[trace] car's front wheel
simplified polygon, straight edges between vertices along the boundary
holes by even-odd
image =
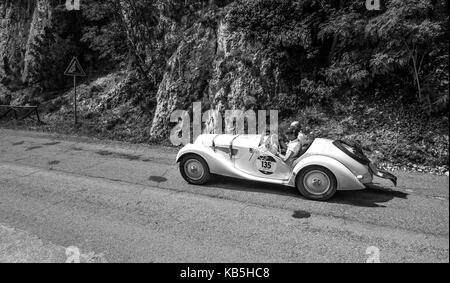
[[[336,192],[337,188],[337,182],[335,177],[333,173],[328,169],[324,167],[320,166],[309,166],[302,170],[296,179],[296,185],[301,194],[305,197],[309,199],[322,201],[330,199]]]
[[[180,161],[179,169],[182,176],[188,183],[197,185],[201,185],[206,183],[210,178],[210,173],[209,168],[205,160],[201,157],[197,155],[193,154],[189,154],[182,157]]]

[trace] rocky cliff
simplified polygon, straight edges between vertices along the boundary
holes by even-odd
[[[206,27],[200,24],[197,24],[187,31],[185,38],[179,45],[176,51],[169,59],[162,81],[159,86],[157,96],[157,105],[151,129],[151,136],[158,137],[166,137],[169,131],[169,122],[171,113],[176,109],[187,110],[194,101],[202,101],[207,95],[208,85],[211,75],[216,54],[217,42],[216,31],[210,27]]]
[[[170,114],[176,109],[190,110],[194,101],[202,101],[204,111],[208,109],[258,109],[271,107],[271,101],[286,92],[286,85],[280,77],[279,67],[263,44],[241,32],[230,29],[227,5],[230,1],[194,1],[190,4],[181,5],[176,9],[172,6],[172,15],[160,7],[154,15],[159,24],[147,30],[142,28],[147,22],[139,23],[137,10],[132,1],[119,1],[128,39],[131,43],[131,52],[136,52],[134,68],[148,73],[142,79],[151,80],[154,90],[148,90],[148,96],[156,97],[156,106],[151,112],[153,122],[148,127],[149,136],[154,139],[166,138],[172,125],[169,124]],[[24,85],[30,84],[36,81],[37,59],[36,44],[46,28],[59,19],[54,14],[55,4],[51,0],[15,1],[0,0],[1,27],[0,54],[3,60],[0,64],[0,78],[18,82]],[[155,40],[147,38],[148,32],[152,33]],[[124,93],[122,97],[130,97],[130,93]]]
[[[192,102],[197,101],[203,102],[203,111],[210,109],[227,110],[240,109],[245,110],[268,106],[271,98],[277,95],[284,87],[282,82],[279,78],[278,68],[271,59],[265,48],[260,43],[247,39],[244,34],[236,31],[230,31],[225,13],[218,21],[214,27],[208,27],[198,24],[187,31],[185,38],[180,44],[168,62],[168,66],[158,90],[157,97],[158,104],[152,126],[149,135],[156,137],[165,137],[170,129],[169,121],[170,115],[175,109],[192,110]]]
[[[52,15],[52,6],[49,0],[0,0],[0,7],[0,78],[7,78],[10,80],[17,80],[23,83],[29,83],[33,81],[32,71],[35,61],[34,43],[44,30],[44,28],[50,24]]]

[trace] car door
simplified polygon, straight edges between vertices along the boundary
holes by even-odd
[[[242,149],[238,151],[241,153],[237,159],[235,159],[235,167],[240,170],[246,173],[257,177],[274,179],[283,180],[289,179],[291,172],[291,168],[278,157],[273,154],[269,151],[263,147],[261,148],[252,148]]]

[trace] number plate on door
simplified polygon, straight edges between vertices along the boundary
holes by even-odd
[[[272,174],[276,171],[277,165],[276,160],[271,156],[260,156],[256,161],[256,168],[262,173],[267,175]]]

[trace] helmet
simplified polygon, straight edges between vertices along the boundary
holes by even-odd
[[[288,129],[288,131],[299,131],[301,127],[300,128],[300,123],[299,121],[295,121],[291,123]]]
[[[290,125],[290,127],[299,127],[300,126],[300,122],[298,121],[293,121]]]

